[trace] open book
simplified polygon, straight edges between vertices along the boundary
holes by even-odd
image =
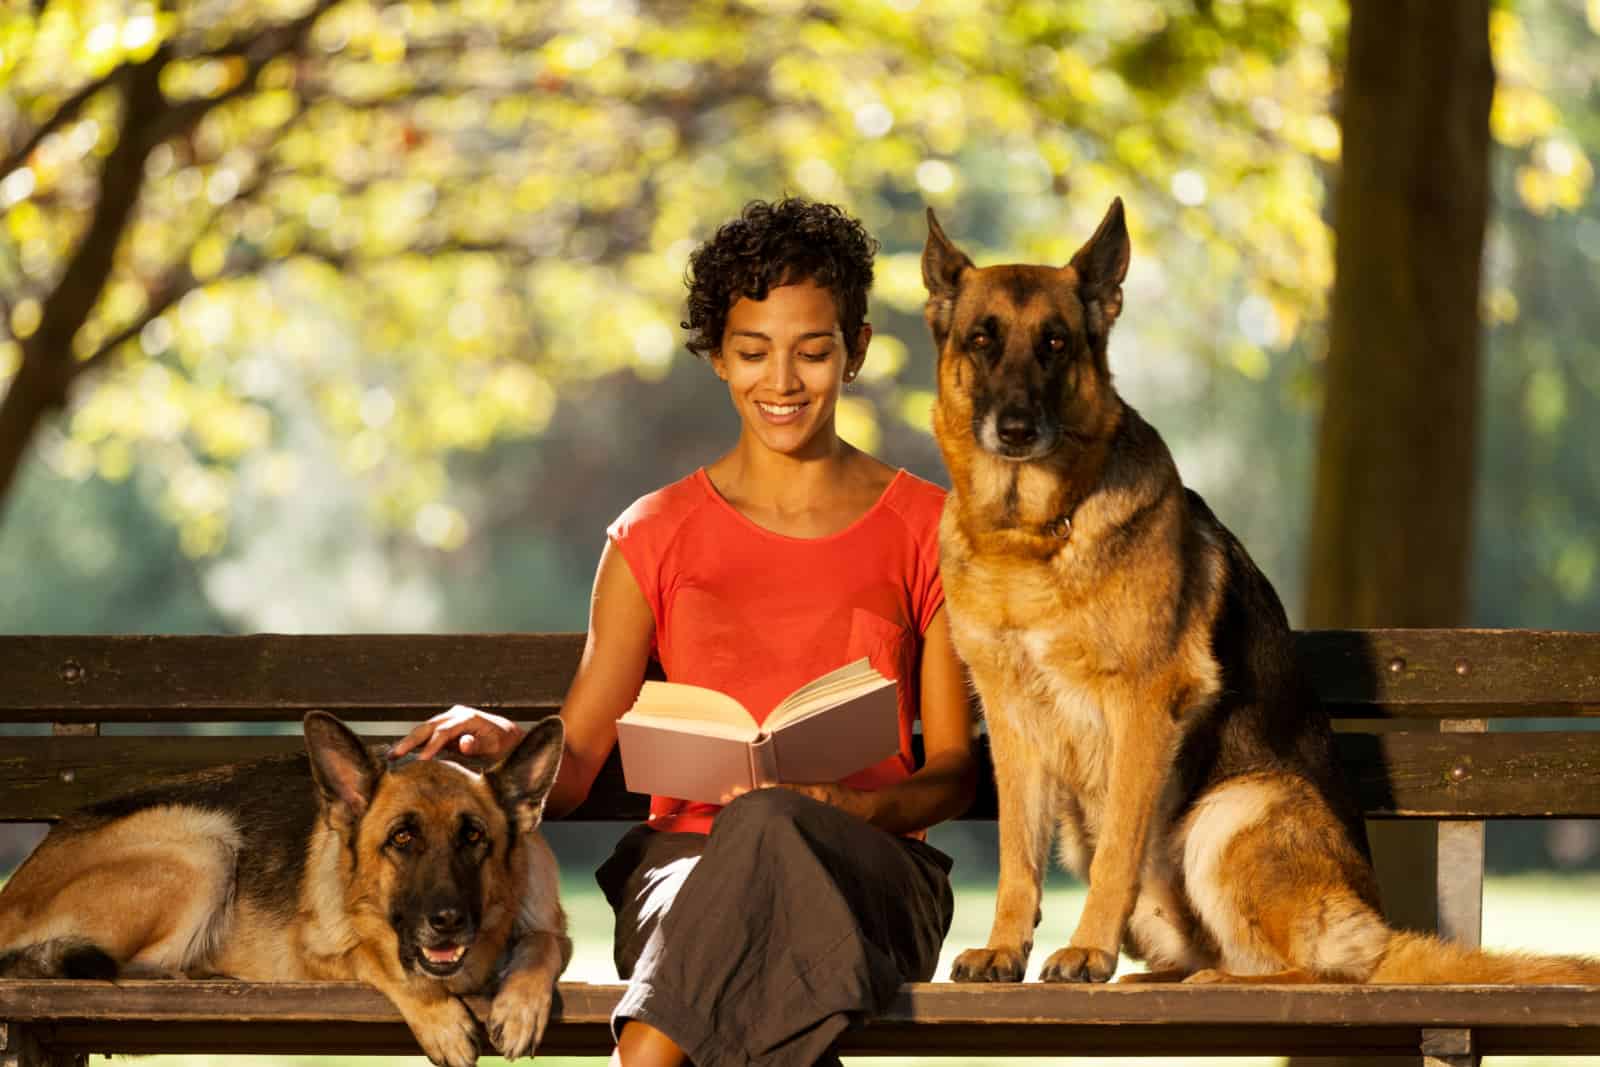
[[[740,702],[714,689],[678,683],[646,681],[633,707],[618,720],[618,737],[627,789],[634,792],[717,804],[734,787],[754,788],[779,782],[834,782],[898,753],[900,745],[895,682],[876,671],[865,657],[811,681],[784,698],[760,726]]]

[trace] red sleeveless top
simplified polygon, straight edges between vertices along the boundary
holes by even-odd
[[[905,778],[914,770],[910,738],[918,711],[922,635],[945,599],[938,571],[938,524],[946,491],[901,469],[870,510],[844,530],[818,539],[795,538],[767,530],[741,513],[718,493],[704,469],[637,500],[606,530],[624,558],[656,620],[653,650],[668,680],[716,688],[742,702],[760,722],[785,695],[821,674],[866,655],[881,673],[898,680],[901,753],[844,780],[850,786],[869,790]],[[649,825],[661,830],[707,833],[718,806],[653,796]]]

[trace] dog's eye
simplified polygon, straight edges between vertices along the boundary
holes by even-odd
[[[1058,335],[1047,338],[1047,343],[1049,350],[1054,353],[1059,353],[1065,351],[1067,347],[1067,342],[1065,338]]]
[[[461,838],[464,843],[471,845],[475,845],[479,844],[484,840],[485,836],[484,832],[479,828],[474,826],[469,826],[461,833]]]
[[[413,832],[408,829],[400,829],[393,832],[388,839],[388,845],[394,848],[402,850],[406,849],[412,842],[414,838]]]

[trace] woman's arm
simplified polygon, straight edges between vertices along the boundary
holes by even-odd
[[[922,767],[907,778],[878,790],[865,791],[838,784],[787,785],[791,788],[848,811],[894,834],[918,831],[962,813],[971,804],[977,787],[977,768],[973,753],[973,722],[966,674],[951,642],[945,610],[941,607],[924,633],[920,670],[921,714],[925,758]]]
[[[616,721],[632,704],[642,687],[655,624],[648,603],[620,553],[608,539],[596,571],[585,648],[560,712],[565,726],[564,754],[558,776],[546,802],[546,813],[559,818],[581,805],[616,741]],[[515,723],[490,713],[450,710],[417,726],[391,752],[396,757],[414,749],[426,759],[454,742],[466,754],[495,758],[511,750],[524,733]]]

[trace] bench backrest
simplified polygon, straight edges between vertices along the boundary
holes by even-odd
[[[582,634],[478,634],[474,635],[0,636],[0,739],[0,821],[52,821],[78,806],[171,773],[300,747],[295,736],[254,736],[320,707],[351,721],[394,724],[388,733],[460,701],[527,721],[556,710],[582,651]],[[1371,817],[1468,819],[1600,815],[1600,733],[1561,731],[1482,732],[1484,720],[1600,716],[1600,634],[1485,630],[1303,631],[1298,644],[1318,694],[1333,716],[1345,720],[1340,749],[1363,808]],[[644,800],[624,792],[614,760],[577,818],[636,819],[644,812]],[[233,724],[225,734],[172,737],[180,724]],[[968,817],[994,817],[993,791],[984,792]]]

